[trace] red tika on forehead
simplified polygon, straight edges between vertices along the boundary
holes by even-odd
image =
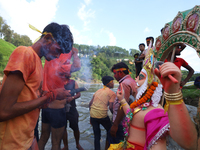
[[[131,71],[130,73],[129,69],[125,68],[121,68],[117,69],[114,69],[113,72],[114,73],[118,72],[116,71],[121,71],[128,70],[128,71],[131,75]]]

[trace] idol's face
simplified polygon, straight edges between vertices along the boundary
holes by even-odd
[[[137,83],[136,89],[137,89],[144,84],[144,83],[146,79],[146,74],[145,73],[141,71],[139,75],[138,75],[136,79],[135,77],[136,85]]]

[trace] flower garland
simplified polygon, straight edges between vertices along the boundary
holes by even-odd
[[[127,143],[128,142],[126,142],[129,135],[129,132],[128,132],[130,124],[134,114],[133,112],[135,107],[139,106],[143,104],[148,101],[149,101],[149,100],[153,94],[155,90],[158,85],[158,83],[157,82],[153,82],[151,86],[150,85],[147,91],[144,96],[139,99],[138,100],[133,102],[130,106],[130,109],[128,109],[126,114],[127,114],[122,124],[124,128],[123,127],[125,138],[125,139],[123,143],[124,145],[123,147],[125,148]],[[143,106],[141,107],[145,107],[147,106]],[[147,108],[149,106],[148,104]]]
[[[153,82],[151,86],[150,85],[147,91],[144,96],[139,99],[138,100],[133,102],[130,106],[131,110],[132,109],[144,103],[149,99],[150,99],[154,92],[154,91],[158,85],[158,83],[157,82]]]

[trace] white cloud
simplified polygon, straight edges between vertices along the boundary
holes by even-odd
[[[89,40],[88,40],[87,44],[90,45],[94,44],[93,43],[92,39],[91,39]]]
[[[88,6],[90,4],[92,0],[84,0],[84,1]]]
[[[41,31],[43,30],[46,25],[52,21],[56,13],[57,9],[58,0],[50,0],[52,1],[46,0],[34,0],[30,2],[30,3],[25,0],[0,0],[0,12],[1,16],[11,28],[15,32],[21,35],[25,35],[29,36],[32,41],[33,41],[40,36],[40,34],[30,29],[28,26],[29,23],[37,28]]]
[[[70,31],[72,32],[74,40],[74,43],[78,44],[83,43],[83,37],[81,35],[80,31],[74,28],[74,26],[70,26]]]
[[[84,22],[84,26],[86,26],[90,23],[90,19],[93,18],[95,18],[95,11],[93,11],[90,9],[86,11],[86,9],[85,11],[86,5],[82,4],[81,8],[78,10],[78,17]]]
[[[149,33],[151,31],[147,26],[143,32],[145,33]]]
[[[79,44],[85,44],[92,45],[93,42],[92,39],[89,39],[91,38],[86,35],[88,34],[84,34],[79,30],[75,29],[75,27],[74,26],[70,26],[70,29],[73,35],[74,39],[74,43]]]
[[[194,70],[200,72],[200,66],[199,68],[200,60],[200,59],[197,54],[196,50],[188,46],[181,52],[181,53],[180,57],[184,59]],[[184,70],[186,69],[182,67],[181,69],[185,69]]]
[[[107,32],[107,33],[109,37],[110,42],[109,45],[112,46],[116,46],[116,37],[113,35],[114,34],[108,31]]]

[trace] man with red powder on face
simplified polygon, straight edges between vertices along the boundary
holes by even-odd
[[[43,89],[44,91],[48,91],[57,88],[63,88],[65,84],[67,84],[69,80],[68,78],[71,73],[80,70],[81,66],[81,64],[80,60],[78,56],[78,51],[76,48],[72,48],[71,52],[67,54],[61,54],[60,57],[51,61],[45,61],[44,72],[44,76]],[[47,108],[43,108],[42,111],[42,128],[41,135],[40,139],[38,143],[39,147],[40,150],[43,150],[49,138],[50,134],[51,131],[52,135],[52,149],[60,149],[61,144],[61,140],[64,134],[66,123],[66,112],[65,107],[66,103],[66,99],[62,101],[56,100],[48,105]],[[79,137],[77,140],[77,145],[78,149],[82,149],[82,148],[79,143]],[[71,57],[73,57],[73,63],[71,64],[70,65]],[[75,96],[71,96],[67,99],[74,97]]]
[[[125,63],[121,62],[114,65],[113,65],[112,69],[111,69],[114,74],[115,79],[119,82],[119,86],[118,89],[120,88],[120,84],[124,83],[123,84],[124,92],[125,92],[125,96],[124,96],[128,104],[132,102],[129,98],[131,94],[134,98],[136,96],[137,92],[136,88],[136,83],[134,79],[129,75],[129,69],[127,65]],[[112,125],[110,130],[108,133],[108,140],[109,144],[118,143],[122,140],[124,139],[124,134],[123,129],[122,122],[125,116],[125,115],[122,109],[120,109],[120,104],[117,98],[116,98],[113,103],[113,114]]]
[[[182,88],[189,80],[192,76],[194,72],[193,68],[189,65],[188,64],[185,60],[179,57],[175,57],[178,56],[180,56],[181,51],[185,49],[186,45],[182,43],[178,44],[175,45],[176,49],[175,47],[175,52],[174,56],[172,56],[172,53],[174,52],[171,51],[168,56],[166,60],[165,58],[165,62],[171,62],[171,57],[173,57],[174,57],[173,62],[180,70],[181,68],[181,66],[187,69],[189,72],[187,76],[184,80],[180,82],[180,87]]]
[[[41,106],[57,99],[62,100],[71,95],[68,91],[63,88],[53,89],[46,93],[42,94],[41,87],[42,89],[43,73],[43,69],[41,59],[44,56],[46,60],[50,61],[51,60],[59,57],[61,53],[68,53],[71,51],[73,43],[73,38],[71,33],[67,25],[60,25],[56,23],[51,23],[45,27],[39,40],[31,46],[28,47],[20,46],[15,49],[11,55],[7,64],[4,70],[4,74],[3,83],[1,88],[0,99],[0,150],[4,149],[11,150],[17,149],[28,150],[37,148],[37,143],[34,139],[34,129],[36,125],[39,115],[40,110],[39,109]],[[32,26],[32,29],[39,31]]]

